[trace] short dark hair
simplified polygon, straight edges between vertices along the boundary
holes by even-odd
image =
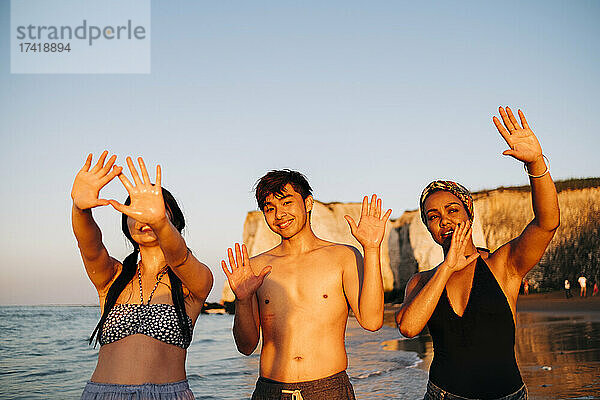
[[[295,191],[301,195],[303,200],[312,194],[312,190],[306,178],[302,173],[288,169],[281,170],[272,170],[258,180],[255,186],[255,196],[260,210],[264,210],[266,199],[269,195],[282,196],[284,188],[287,184],[291,185]]]

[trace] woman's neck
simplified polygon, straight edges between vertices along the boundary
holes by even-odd
[[[149,272],[154,273],[159,271],[165,267],[166,263],[164,255],[160,246],[140,246],[140,267],[142,273]]]

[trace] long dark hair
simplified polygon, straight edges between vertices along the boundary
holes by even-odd
[[[133,252],[124,259],[121,272],[111,285],[106,296],[102,315],[97,325],[89,338],[90,346],[94,341],[94,348],[99,341],[102,333],[103,326],[109,313],[114,306],[120,294],[133,278],[136,272],[139,252],[139,244],[133,240],[129,231],[127,224],[127,215],[122,214],[121,224],[123,233],[133,246]],[[181,281],[168,265],[167,272],[170,282],[172,299],[176,312],[180,328],[185,342],[189,343],[191,341],[190,326],[185,309],[184,295]],[[185,226],[185,220],[182,212],[172,194],[166,189],[162,187],[162,193],[168,215],[175,228],[181,233]],[[123,204],[128,205],[132,202],[129,196]]]

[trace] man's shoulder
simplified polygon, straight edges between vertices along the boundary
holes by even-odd
[[[318,248],[318,250],[342,257],[347,256],[355,256],[361,254],[359,250],[355,247],[351,245],[326,241],[323,240],[322,246]]]

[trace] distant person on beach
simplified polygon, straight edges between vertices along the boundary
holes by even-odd
[[[571,285],[568,279],[565,279],[564,286],[565,291],[565,295],[567,299],[572,297],[571,289]]]
[[[522,279],[540,259],[559,225],[559,210],[557,194],[538,140],[529,127],[523,113],[519,109],[520,125],[509,108],[499,110],[504,126],[496,116],[492,121],[511,149],[502,152],[522,162],[530,179],[534,217],[520,235],[492,252],[475,247],[472,238],[473,200],[469,191],[453,181],[434,181],[425,188],[420,199],[421,217],[435,242],[442,246],[445,260],[434,269],[415,274],[407,284],[404,302],[395,317],[400,331],[405,337],[415,337],[427,325],[433,339],[434,352],[425,399],[495,399],[514,400],[527,398],[527,391],[520,374],[515,357],[515,338],[516,304]],[[464,157],[460,156],[452,159],[465,162]]]
[[[595,282],[593,287],[593,291],[592,296],[596,296],[597,295],[599,290],[598,288],[598,284],[599,283]]]
[[[384,301],[380,259],[380,247],[391,210],[381,214],[382,200],[373,195],[369,204],[368,197],[363,198],[361,214],[358,226],[350,216],[345,216],[352,234],[363,247],[364,258],[356,248],[319,239],[312,231],[310,218],[313,207],[312,189],[304,176],[299,172],[288,170],[270,171],[258,181],[256,188],[256,200],[269,228],[280,237],[281,241],[276,247],[250,259],[245,245],[235,244],[235,252],[228,248],[229,268],[224,260],[222,268],[236,297],[233,333],[238,350],[248,356],[256,349],[262,332],[262,346],[260,358],[260,374],[252,399],[257,400],[275,399],[334,400],[354,399],[354,391],[346,373],[347,357],[345,346],[345,330],[350,306],[360,325],[369,331],[376,331],[382,326]]]
[[[524,279],[523,284],[523,291],[524,295],[528,295],[529,293],[529,283],[527,279]]]
[[[105,163],[108,152],[104,151],[93,167],[91,153],[75,178],[71,194],[73,200],[72,213],[72,224],[86,271],[98,293],[101,310],[101,318],[90,339],[101,345],[96,368],[81,397],[85,400],[118,400],[131,398],[173,400],[191,400],[195,398],[189,388],[185,370],[186,350],[191,341],[195,321],[212,286],[212,275],[209,269],[194,256],[181,235],[185,223],[183,214],[170,192],[161,187],[161,169],[157,165],[156,184],[152,184],[142,158],[138,159],[141,178],[129,156],[127,163],[133,179],[133,183],[122,173],[122,167],[114,165],[116,159],[114,155]],[[92,208],[109,205],[121,213],[122,231],[132,245],[134,250],[122,263],[111,257],[103,245],[101,232],[92,215]],[[129,195],[124,204],[100,198],[99,191],[115,177],[119,178]]]
[[[578,282],[580,286],[580,297],[586,297],[586,281],[587,283],[586,277],[582,275],[578,278]]]

